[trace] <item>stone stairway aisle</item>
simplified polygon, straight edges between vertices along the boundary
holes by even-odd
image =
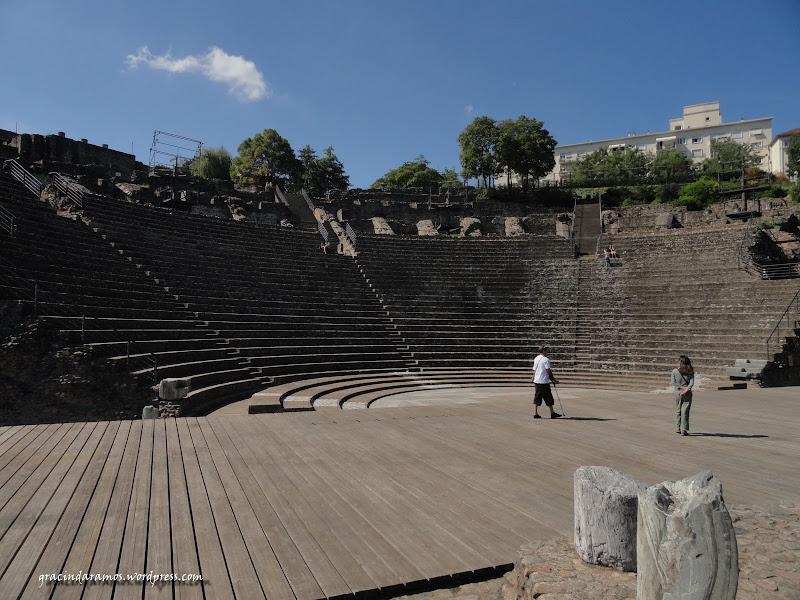
[[[285,193],[284,195],[290,211],[299,221],[300,228],[308,230],[317,230],[317,221],[303,196],[299,194]]]
[[[577,246],[579,255],[588,255],[595,256],[597,249],[597,241],[602,233],[601,212],[600,202],[596,200],[588,200],[576,205],[575,214],[575,220],[573,229],[574,235],[574,242]]]

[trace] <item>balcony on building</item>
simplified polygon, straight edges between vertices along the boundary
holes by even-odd
[[[667,136],[665,137],[656,138],[656,152],[676,150],[677,146],[677,136]]]

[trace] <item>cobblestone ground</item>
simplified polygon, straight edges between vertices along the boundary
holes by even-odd
[[[517,568],[501,578],[409,596],[402,596],[403,600],[516,600],[518,573],[522,571],[535,575],[528,579],[533,583],[532,588],[524,590],[521,597],[527,600],[636,600],[636,576],[632,573],[623,573],[610,569],[587,564],[579,559],[570,540],[556,539],[538,545],[521,549]],[[729,507],[737,537],[740,570],[737,600],[800,600],[800,501],[765,507]]]

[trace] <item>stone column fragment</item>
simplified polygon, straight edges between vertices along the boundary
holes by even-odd
[[[638,566],[637,597],[670,600],[735,600],[738,584],[738,550],[732,522],[723,500],[721,483],[709,470],[678,482],[667,482],[647,488],[639,497],[637,545]]]
[[[583,466],[576,470],[574,477],[574,518],[575,528],[574,541],[576,550],[581,559],[588,563],[610,567],[618,570],[631,572],[636,570],[637,501],[639,493],[648,488],[645,484],[626,474],[608,467],[594,466]]]

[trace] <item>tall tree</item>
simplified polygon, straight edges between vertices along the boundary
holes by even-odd
[[[747,146],[734,142],[711,142],[711,156],[702,162],[700,168],[703,175],[725,181],[737,180],[748,167],[758,167],[761,163],[761,157]]]
[[[223,147],[216,148],[212,147],[204,147],[199,156],[188,161],[186,167],[192,175],[208,179],[222,179],[229,180],[232,161],[230,153]]]
[[[657,153],[650,164],[649,175],[651,180],[660,183],[684,183],[693,181],[696,177],[691,158],[679,151],[666,151]]]
[[[433,186],[438,184],[442,179],[442,175],[436,170],[429,167],[429,163],[422,154],[412,161],[407,161],[400,166],[389,171],[373,183],[370,187],[374,189],[383,188],[395,188],[426,187],[430,189]]]
[[[800,133],[794,133],[789,138],[789,144],[787,150],[787,174],[789,177],[800,175]]]
[[[273,129],[265,129],[263,132],[245,140],[238,146],[238,156],[234,158],[231,173],[235,181],[246,183],[254,183],[262,185],[268,182],[285,186],[296,179],[301,169],[301,165],[288,141],[280,135]]]
[[[499,131],[495,120],[486,116],[478,116],[459,135],[457,139],[461,148],[460,161],[463,169],[462,173],[465,178],[478,178],[482,180],[484,187],[490,187],[492,176],[498,172],[498,164],[494,152],[498,139]]]
[[[335,190],[346,190],[349,186],[349,176],[345,174],[344,168],[331,146],[325,149],[325,156],[319,158],[311,147],[307,145],[299,151],[299,159],[302,166],[302,173],[301,177],[302,187],[306,189],[311,196],[322,197]]]
[[[588,187],[599,186],[634,185],[644,182],[648,172],[648,163],[650,156],[635,148],[629,147],[624,150],[610,150],[602,148],[595,151],[578,161],[572,166],[570,182],[576,185]]]
[[[508,186],[511,187],[511,172],[516,173],[521,179],[524,193],[527,193],[530,178],[538,179],[551,171],[555,164],[554,152],[556,145],[556,141],[543,126],[543,122],[522,115],[516,120],[504,120],[497,124],[497,139],[495,147],[497,166],[501,169],[505,169],[508,179]]]

